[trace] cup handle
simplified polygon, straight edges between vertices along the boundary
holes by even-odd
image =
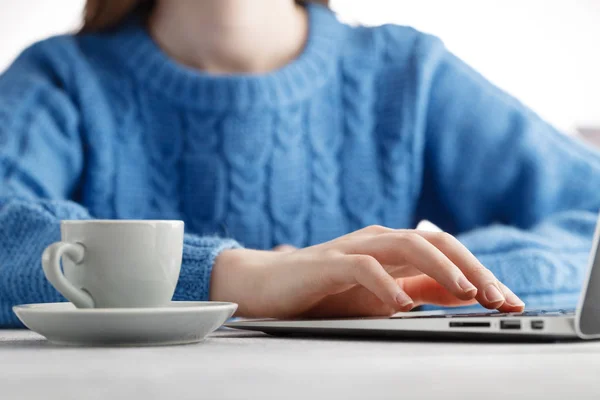
[[[46,277],[55,288],[78,308],[94,308],[94,301],[89,293],[74,286],[64,275],[61,266],[61,259],[63,255],[69,257],[76,265],[83,261],[85,253],[85,247],[78,243],[56,242],[46,248],[42,256],[42,265]]]

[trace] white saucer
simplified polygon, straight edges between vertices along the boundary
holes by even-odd
[[[237,310],[237,304],[221,302],[172,302],[169,306],[158,308],[77,309],[72,303],[55,303],[20,305],[12,308],[21,321],[30,329],[44,336],[54,343],[74,345],[162,345],[192,343],[200,341],[223,324]]]

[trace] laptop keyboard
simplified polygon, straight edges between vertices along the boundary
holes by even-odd
[[[390,318],[395,319],[422,318],[451,318],[486,317],[540,317],[563,316],[570,316],[575,314],[575,309],[556,309],[554,310],[526,310],[522,312],[506,313],[495,311],[472,313],[452,313],[444,314],[422,315],[415,314],[414,316],[409,315],[393,316]]]

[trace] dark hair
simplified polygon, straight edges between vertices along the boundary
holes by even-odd
[[[130,14],[134,12],[142,14],[148,14],[153,8],[155,0],[87,0],[84,8],[82,25],[80,29],[80,33],[96,32],[112,28],[118,25]],[[311,1],[317,3],[327,6],[329,5],[329,0],[303,0],[303,2]]]

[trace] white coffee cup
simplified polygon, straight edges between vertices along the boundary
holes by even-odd
[[[54,287],[78,308],[116,308],[159,307],[168,305],[172,298],[179,277],[183,247],[184,225],[182,221],[120,220],[75,220],[61,222],[61,242],[57,242],[47,247],[42,256],[42,264],[45,275]],[[61,258],[63,267],[61,271]]]

